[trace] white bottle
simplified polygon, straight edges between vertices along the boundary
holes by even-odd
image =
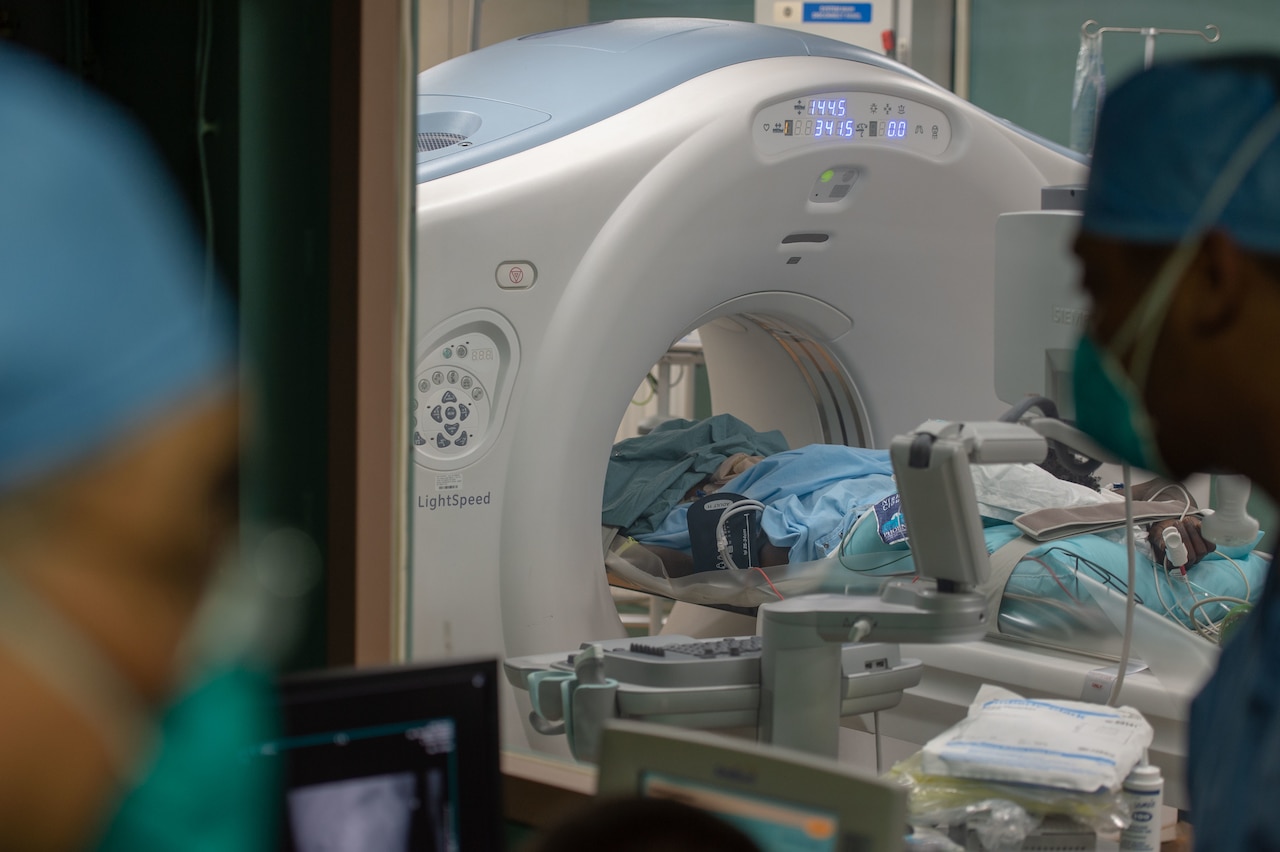
[[[1134,768],[1123,782],[1123,792],[1130,809],[1130,825],[1120,834],[1120,852],[1159,852],[1161,843],[1161,821],[1163,780],[1158,766],[1144,764]]]

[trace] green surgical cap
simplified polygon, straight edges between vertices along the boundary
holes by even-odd
[[[1107,96],[1099,119],[1082,227],[1086,233],[1143,244],[1175,244],[1188,234],[1209,189],[1246,137],[1276,105],[1280,91],[1280,56],[1245,56],[1161,64],[1135,75]],[[1244,247],[1267,253],[1280,253],[1280,140],[1273,139],[1243,178],[1220,215],[1207,226],[1223,230]]]
[[[202,294],[203,254],[187,222],[187,212],[159,171],[158,157],[113,107],[37,59],[0,42],[0,493],[87,456],[140,423],[231,374],[234,363],[234,339],[225,304]]]

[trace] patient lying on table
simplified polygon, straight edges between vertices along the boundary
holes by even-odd
[[[662,557],[667,578],[691,575],[701,568],[693,563],[688,522],[691,501],[716,488],[763,503],[758,523],[764,534],[758,567],[812,565],[813,591],[873,591],[885,577],[914,574],[887,451],[818,444],[790,451],[778,433],[758,433],[726,414],[702,422],[672,421],[646,437],[624,441],[615,446],[606,491],[604,522]],[[1080,575],[1120,591],[1127,589],[1123,522],[1113,529],[1041,542],[1028,541],[1014,521],[1036,510],[1103,506],[1123,502],[1120,495],[1060,479],[1036,465],[983,465],[971,469],[990,553],[1010,545],[1019,549],[1000,604],[1000,631],[1042,633],[1059,611],[1066,621],[1088,593],[1075,588]],[[1154,525],[1153,547],[1140,546],[1135,587],[1140,603],[1185,627],[1210,636],[1236,602],[1256,598],[1265,575],[1265,560],[1247,549],[1220,553],[1200,538],[1190,498],[1178,489],[1173,518]],[[1177,525],[1188,548],[1187,570],[1167,570],[1159,530],[1171,524]],[[727,463],[737,475],[715,477]]]

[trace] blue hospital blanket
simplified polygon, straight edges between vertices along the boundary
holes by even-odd
[[[663,424],[647,435],[622,441],[614,445],[608,465],[603,501],[602,524],[621,528],[627,534],[637,538],[652,531],[668,512],[681,501],[686,493],[716,471],[721,462],[740,452],[751,455],[768,456],[788,449],[785,439],[778,431],[760,433],[731,415],[723,414],[701,421],[673,420]]]
[[[857,519],[875,503],[896,491],[888,451],[833,445],[812,445],[770,456],[725,485],[724,491],[740,494],[767,505],[760,524],[774,545],[789,548],[790,562],[814,561],[832,551]],[[633,536],[641,543],[688,551],[691,545],[687,525],[688,505],[674,507],[652,533]]]
[[[812,445],[772,455],[727,484],[724,489],[765,503],[761,524],[773,545],[789,548],[790,563],[819,561],[838,549],[848,533],[849,537],[822,589],[831,592],[874,591],[885,576],[915,573],[907,541],[886,543],[871,511],[875,505],[897,494],[887,451],[832,445]],[[1002,614],[1021,597],[1070,604],[1089,593],[1074,590],[1076,571],[1126,594],[1127,559],[1122,531],[1065,538],[1036,546],[1019,562],[1006,586]],[[1210,595],[1257,599],[1264,582],[1268,565],[1266,557],[1257,553],[1242,554],[1234,564],[1215,552],[1190,569],[1186,577],[1159,569],[1140,549],[1136,565],[1136,594],[1141,604],[1190,628],[1192,602]],[[653,532],[634,536],[641,543],[688,551],[687,504],[672,508]],[[988,553],[1019,537],[1020,531],[1006,520],[983,517]],[[1201,609],[1216,622],[1229,606],[1216,604]]]
[[[1030,550],[1018,563],[1005,587],[1001,608],[1002,617],[1016,613],[1021,598],[1042,609],[1046,602],[1055,602],[1067,609],[1092,595],[1075,582],[1077,572],[1127,595],[1127,559],[1122,530],[1103,535],[1085,534],[1043,543]],[[1140,549],[1135,562],[1135,588],[1138,601],[1148,608],[1191,629],[1192,603],[1209,596],[1225,596],[1256,601],[1263,587],[1269,566],[1268,556],[1255,552],[1235,556],[1235,565],[1222,554],[1215,551],[1189,569],[1186,576],[1157,567]],[[855,528],[839,554],[838,565],[824,578],[823,592],[873,591],[884,577],[916,573],[907,543],[885,544],[875,523],[862,523]],[[984,532],[988,553],[992,553],[1021,535],[1013,524],[988,520]],[[1198,616],[1202,627],[1207,618],[1215,622],[1225,615],[1231,604],[1212,604],[1202,607]]]

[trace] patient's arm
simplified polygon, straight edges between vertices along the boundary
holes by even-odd
[[[761,546],[760,557],[761,567],[770,567],[789,563],[789,548],[778,547],[770,542],[767,542]]]
[[[656,545],[646,545],[644,546],[661,560],[668,577],[683,577],[695,573],[693,560],[691,555],[680,550]]]
[[[1148,527],[1148,540],[1157,563],[1164,564],[1166,550],[1163,540],[1163,530],[1172,527],[1177,528],[1187,548],[1188,556],[1187,567],[1196,564],[1217,547],[1202,537],[1199,517],[1188,517],[1182,520],[1167,520],[1154,523]],[[1198,508],[1195,499],[1185,487],[1174,481],[1158,477],[1135,485],[1132,489],[1134,501],[1184,498],[1189,509]]]

